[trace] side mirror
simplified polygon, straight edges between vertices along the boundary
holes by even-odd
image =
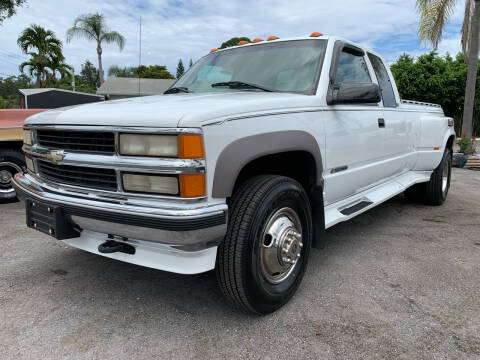
[[[331,90],[330,94],[327,98],[328,105],[345,104],[368,104],[377,103],[381,101],[381,94],[379,86],[377,84],[369,83],[342,83],[339,89],[335,90]]]

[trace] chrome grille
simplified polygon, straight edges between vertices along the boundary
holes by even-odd
[[[58,165],[39,160],[38,163],[38,170],[41,176],[55,182],[90,188],[117,191],[117,179],[115,170],[111,169],[107,169],[87,167],[64,165]]]
[[[54,149],[58,149],[76,151],[109,154],[115,154],[115,137],[113,132],[68,131],[60,130],[39,129],[37,132],[37,140],[39,145]]]

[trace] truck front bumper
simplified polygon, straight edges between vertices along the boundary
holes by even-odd
[[[67,224],[77,232],[79,236],[61,240],[71,246],[104,256],[136,264],[167,271],[185,274],[201,273],[213,269],[215,264],[217,246],[222,240],[226,232],[227,224],[227,204],[205,205],[194,203],[187,206],[177,207],[171,203],[160,206],[141,206],[129,203],[128,199],[94,199],[67,195],[59,189],[55,190],[46,183],[28,174],[17,174],[12,182],[20,200],[28,203],[37,202],[45,206],[59,208]],[[111,239],[135,247],[135,255],[118,252],[105,254],[98,251],[98,246]]]

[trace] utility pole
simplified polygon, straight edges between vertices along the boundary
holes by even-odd
[[[139,61],[138,70],[141,65],[141,61],[142,45],[142,18],[140,15],[140,32],[139,51]],[[141,84],[140,75],[138,72],[138,93],[140,97],[141,91]]]
[[[75,71],[73,68],[72,79],[72,85],[71,83],[73,91],[75,91],[75,85],[76,87],[75,80]]]

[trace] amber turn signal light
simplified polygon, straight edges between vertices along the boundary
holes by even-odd
[[[323,36],[323,34],[319,32],[314,32],[312,33],[311,33],[310,37],[318,37]]]
[[[205,174],[183,174],[179,176],[180,187],[180,191],[181,197],[188,198],[201,197],[206,195],[206,185]]]
[[[178,157],[184,159],[197,159],[205,157],[203,144],[203,140],[202,135],[198,134],[180,134],[178,137]]]

